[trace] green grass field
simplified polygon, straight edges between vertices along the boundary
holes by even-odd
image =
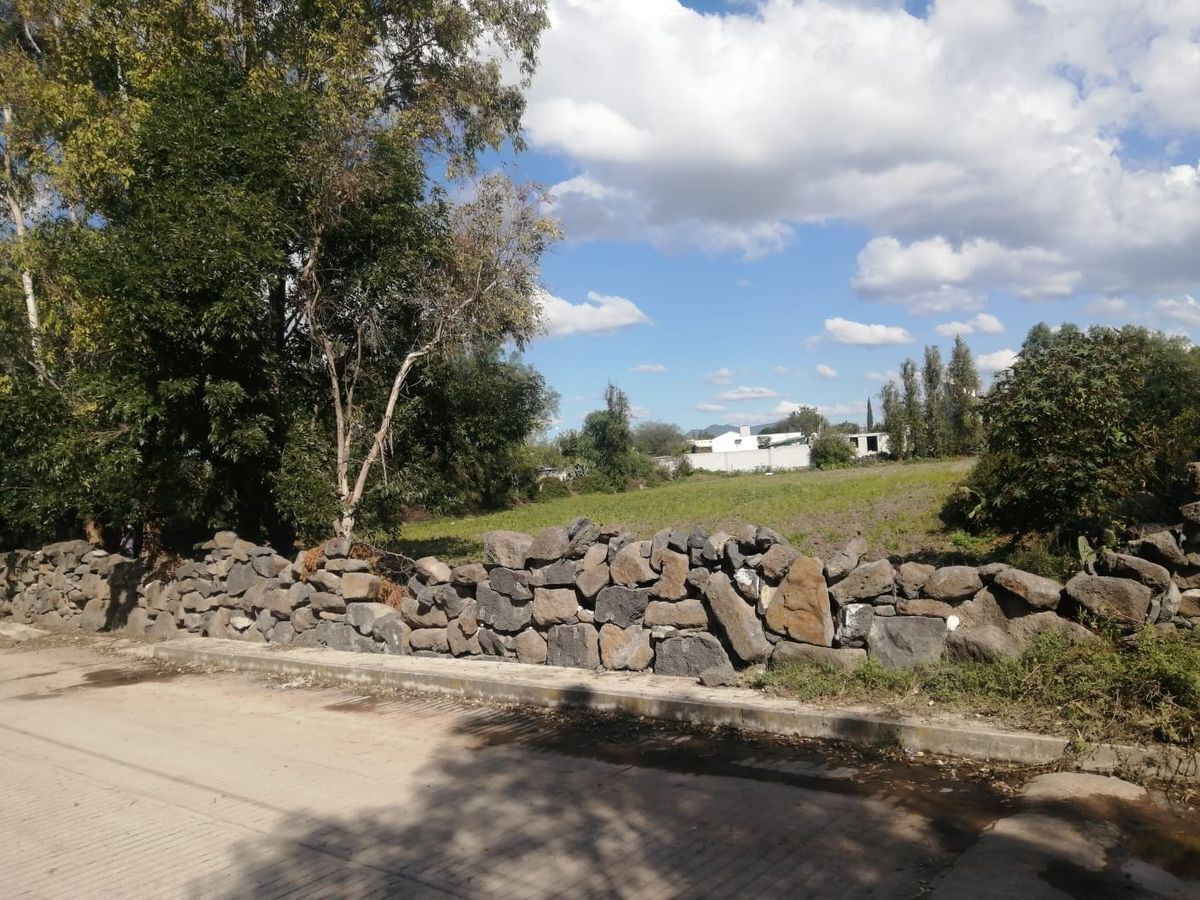
[[[958,550],[943,531],[937,514],[945,498],[971,467],[970,461],[956,460],[919,464],[884,464],[834,471],[809,470],[771,475],[720,476],[697,474],[681,482],[620,494],[588,494],[527,505],[516,509],[475,517],[441,518],[405,524],[401,540],[392,542],[391,548],[412,557],[433,554],[452,562],[480,557],[483,535],[490,530],[534,531],[550,525],[564,525],[574,517],[586,515],[599,523],[617,525],[647,538],[660,528],[699,525],[710,530],[721,528],[731,532],[744,523],[773,527],[803,551],[824,557],[860,531],[870,542],[872,555],[952,555]]]

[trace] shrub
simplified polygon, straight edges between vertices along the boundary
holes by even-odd
[[[985,454],[967,482],[969,494],[958,497],[946,516],[965,516],[976,526],[993,526],[1021,533],[1060,530],[1068,534],[1098,533],[1115,519],[1119,502],[1137,492],[1172,493],[1180,484],[1182,462],[1192,458],[1200,447],[1200,352],[1184,341],[1140,328],[1093,328],[1085,333],[1066,325],[1055,334],[1043,325],[1032,330],[1013,369],[1000,374],[983,407],[987,433]]]
[[[537,502],[542,502],[571,496],[571,491],[565,481],[554,477],[549,477],[541,480],[533,499]]]
[[[815,468],[824,469],[843,468],[852,464],[854,460],[854,451],[845,435],[833,430],[826,430],[814,440],[811,446],[811,463]]]

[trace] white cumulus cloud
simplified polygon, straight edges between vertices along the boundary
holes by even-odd
[[[1200,327],[1200,303],[1189,294],[1181,298],[1160,300],[1154,306],[1154,311],[1157,316],[1172,323],[1191,328]]]
[[[575,304],[545,292],[539,296],[546,335],[553,337],[581,334],[608,334],[630,326],[650,323],[649,317],[632,301],[623,297],[606,295],[593,291],[588,293],[586,302]]]
[[[1002,349],[994,352],[980,355],[976,361],[981,372],[990,373],[1009,368],[1015,363],[1018,357],[1018,353],[1011,349]]]
[[[820,363],[815,366],[816,373],[825,379],[834,379],[838,377],[838,372],[832,367],[824,363]]]
[[[712,372],[708,373],[703,376],[703,380],[707,383],[721,385],[731,384],[734,373],[729,369],[724,367]]]
[[[764,387],[755,387],[740,386],[716,395],[715,399],[723,401],[740,402],[754,400],[771,399],[779,396],[778,392],[770,388]]]
[[[980,313],[968,321],[954,321],[938,324],[935,328],[936,333],[944,337],[953,337],[957,335],[966,335],[978,332],[988,334],[999,334],[1005,331],[1004,325],[996,316],[986,313]]]
[[[702,402],[694,405],[694,409],[703,412],[723,412],[727,410],[727,407],[721,404],[710,403],[706,402]]]
[[[543,39],[524,122],[533,148],[562,157],[577,175],[557,186],[558,211],[570,236],[647,239],[662,247],[685,246],[752,256],[779,250],[807,223],[844,221],[875,235],[863,249],[855,284],[862,293],[925,312],[978,311],[993,290],[1032,299],[1122,294],[1148,301],[1195,292],[1200,273],[1200,168],[1183,157],[1200,131],[1200,3],[1183,0],[939,0],[918,17],[897,1],[763,0],[702,13],[676,0],[551,0],[551,27]]]
[[[839,317],[824,320],[825,336],[838,343],[861,346],[879,346],[908,344],[914,341],[912,334],[902,327],[879,324],[869,324],[856,322]]]
[[[664,373],[669,371],[668,367],[662,364],[654,363],[644,363],[635,366],[630,369],[631,373],[648,374]]]

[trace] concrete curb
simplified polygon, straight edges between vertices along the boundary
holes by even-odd
[[[188,638],[153,644],[128,644],[123,653],[181,664],[443,694],[461,698],[553,708],[570,708],[643,717],[707,727],[725,726],[786,736],[835,740],[868,746],[900,746],[910,751],[1032,765],[1052,764],[1068,758],[1070,743],[1066,738],[995,729],[966,722],[932,722],[910,717],[890,717],[867,711],[812,707],[741,688],[704,688],[687,679],[605,671],[599,672],[482,660],[464,660],[357,654],[314,648],[286,649],[210,638]],[[1096,746],[1068,762],[1070,769],[1103,773],[1138,770],[1152,777],[1200,781],[1200,755],[1167,748],[1145,748],[1107,744]]]

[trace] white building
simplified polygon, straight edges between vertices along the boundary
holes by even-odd
[[[855,452],[856,459],[888,453],[889,449],[888,434],[881,432],[865,432],[847,436]]]
[[[736,431],[729,431],[710,439],[697,439],[692,442],[694,449],[709,449],[715,453],[740,452],[778,446],[807,440],[808,436],[801,432],[753,435],[749,426],[743,426]]]
[[[693,440],[693,452],[686,456],[693,469],[730,472],[777,471],[809,467],[811,461],[809,437],[802,433],[790,433],[767,435],[752,435],[749,427],[743,426],[737,431],[730,431],[711,439]],[[888,452],[887,435],[881,432],[865,432],[846,436],[857,459]]]

